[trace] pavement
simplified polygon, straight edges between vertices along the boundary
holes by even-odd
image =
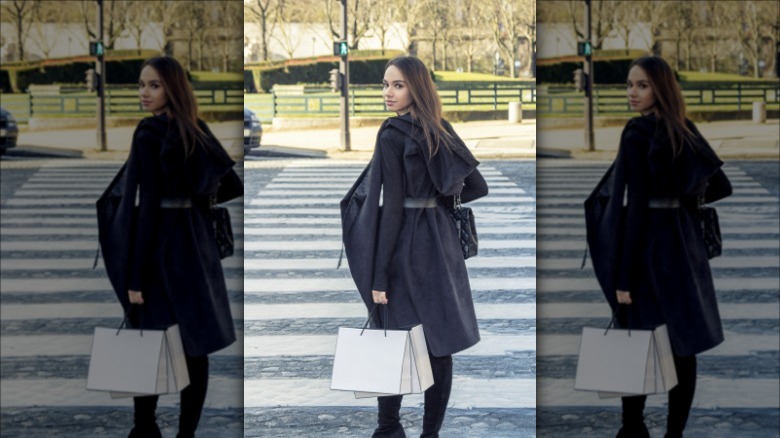
[[[703,123],[697,123],[697,127],[721,158],[726,159],[780,159],[780,120],[772,119],[760,124],[749,121],[727,121]],[[537,132],[538,156],[584,159],[589,160],[612,160],[616,154],[623,126],[598,127],[594,131],[595,151],[587,151],[584,129],[557,129],[544,127],[546,121],[542,121]]]
[[[453,123],[454,128],[478,159],[532,159],[538,156],[598,160],[609,160],[615,156],[623,126],[597,128],[594,132],[596,151],[586,151],[584,130],[547,128],[547,119],[537,126],[536,120],[525,120],[520,123],[493,120]],[[320,129],[294,129],[276,130],[266,127],[262,140],[262,151],[308,157],[366,160],[370,158],[376,140],[377,126],[355,127],[350,130],[351,151],[341,151],[340,130],[336,128]],[[114,160],[126,158],[128,152],[134,127],[113,127],[106,130],[108,152],[98,151],[95,130],[73,129],[21,131],[18,142],[20,150],[78,158],[107,159]],[[702,123],[697,126],[722,159],[780,159],[780,120],[775,119],[759,124],[748,121],[734,121]],[[211,129],[235,159],[243,158],[243,146],[240,122],[211,123]]]

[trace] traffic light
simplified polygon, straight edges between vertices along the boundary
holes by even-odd
[[[342,40],[338,41],[334,41],[333,44],[333,55],[336,56],[346,57],[348,54],[348,45],[346,41]]]
[[[590,41],[586,41],[582,42],[578,42],[577,45],[577,50],[578,56],[592,56],[593,51],[592,50],[592,45]]]
[[[90,41],[89,44],[90,56],[103,57],[105,53],[105,50],[103,41]]]
[[[574,72],[574,76],[573,78],[575,86],[576,91],[580,92],[587,91],[587,76],[582,69],[576,69]]]
[[[342,87],[342,76],[338,69],[333,69],[329,71],[330,75],[330,87],[334,93],[335,92],[340,91]]]
[[[96,71],[93,69],[88,69],[85,73],[85,80],[88,91],[92,92],[96,91],[98,84]]]

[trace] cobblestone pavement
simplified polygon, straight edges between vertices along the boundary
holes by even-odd
[[[716,203],[723,233],[724,254],[711,262],[727,340],[723,344],[698,356],[698,379],[696,396],[685,437],[780,437],[780,357],[779,346],[780,322],[780,250],[778,215],[778,161],[730,161],[724,169],[734,185],[734,195]],[[619,399],[599,400],[595,394],[573,390],[580,331],[583,326],[607,326],[609,311],[591,269],[579,270],[585,243],[582,203],[610,163],[539,160],[537,173],[538,207],[537,323],[538,359],[537,437],[613,437],[620,424]],[[653,437],[662,437],[665,431],[666,396],[648,397],[647,423]]]
[[[0,229],[0,301],[2,305],[0,316],[0,380],[2,387],[0,394],[0,435],[4,437],[125,437],[132,424],[132,400],[113,400],[107,394],[85,390],[92,334],[95,326],[118,327],[123,314],[101,264],[92,270],[97,245],[95,201],[116,173],[121,163],[78,160],[4,160],[2,166]],[[243,437],[242,380],[243,374],[242,345],[238,343],[211,357],[211,384],[198,436]],[[243,328],[242,312],[243,280],[241,216],[244,201],[240,199],[229,204],[239,249],[237,256],[225,260],[226,274],[233,304],[235,323],[239,329]],[[157,419],[166,436],[176,436],[178,396],[161,397]]]
[[[369,437],[376,424],[375,399],[355,400],[351,393],[329,390],[335,335],[339,326],[359,326],[366,315],[347,268],[335,269],[342,244],[338,203],[366,163],[328,160],[258,160],[246,162],[245,247],[245,435],[251,437]],[[490,196],[472,204],[479,227],[480,255],[468,263],[483,340],[479,345],[454,357],[455,383],[442,437],[529,437],[535,435],[535,245],[534,161],[487,162],[480,166],[490,186]],[[402,418],[410,437],[421,432],[422,396],[405,397]]]

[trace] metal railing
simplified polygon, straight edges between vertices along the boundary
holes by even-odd
[[[453,86],[441,86],[438,91],[445,111],[470,110],[478,111],[491,110],[507,110],[510,102],[521,102],[527,104],[536,104],[536,83],[511,84],[483,83],[472,84],[464,83]],[[244,105],[255,112],[262,122],[269,122],[275,117],[306,115],[331,116],[338,117],[340,110],[340,96],[328,88],[316,89],[306,88],[305,93],[292,94],[288,89],[278,93],[274,91],[268,95],[254,95]],[[385,115],[386,111],[381,88],[374,86],[355,86],[350,89],[349,107],[351,116]]]
[[[687,84],[683,87],[683,94],[688,110],[705,109],[724,109],[749,110],[753,102],[764,102],[770,105],[780,105],[780,82],[760,82],[754,83],[714,82],[706,83]],[[537,96],[537,110],[552,113],[575,113],[579,114],[583,112],[584,98],[583,93],[575,91],[571,88],[555,87],[540,87]],[[594,89],[594,114],[624,113],[632,112],[626,99],[624,86],[600,86]]]
[[[30,117],[64,115],[95,116],[97,100],[95,94],[82,89],[62,89],[59,94],[45,93],[3,94],[3,107],[12,113],[17,121],[22,122],[28,121]],[[242,89],[218,89],[199,89],[193,90],[200,110],[229,110],[240,111],[244,101]],[[140,115],[146,113],[140,103],[136,89],[124,88],[107,88],[106,93],[106,115]]]

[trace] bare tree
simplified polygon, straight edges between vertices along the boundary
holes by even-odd
[[[455,33],[454,38],[457,43],[457,47],[462,51],[466,59],[466,67],[468,72],[473,72],[474,64],[474,59],[479,47],[478,41],[480,40],[483,34],[482,29],[485,29],[485,23],[489,21],[489,7],[485,4],[483,0],[463,0],[461,12],[459,31]]]
[[[523,39],[533,46],[535,51],[536,28],[535,23],[535,15],[536,3],[525,0],[493,0],[494,11],[492,28],[495,42],[505,59],[511,60],[511,73],[513,78],[517,78],[519,73],[516,63],[518,57],[519,49]]]
[[[197,2],[182,2],[178,3],[174,3],[175,9],[173,12],[178,18],[175,23],[176,27],[181,30],[187,42],[187,69],[191,71],[195,69],[203,69],[203,44],[204,36],[203,32],[206,28],[205,12],[205,3]],[[198,51],[198,63],[195,62],[195,57],[194,50]]]
[[[45,58],[49,58],[56,45],[60,35],[64,17],[60,10],[60,6],[54,2],[40,1],[36,1],[37,5],[33,10],[31,28],[28,38],[38,48]]]
[[[169,50],[174,31],[174,25],[178,18],[176,14],[177,4],[165,1],[159,1],[155,2],[142,2],[146,12],[143,15],[148,22],[150,20],[161,24],[161,39],[154,35],[161,53]]]
[[[437,46],[441,39],[446,47],[448,29],[451,25],[449,17],[449,11],[445,3],[437,0],[421,0],[422,7],[421,9],[422,15],[420,24],[424,30],[424,34],[431,40],[433,61],[432,62],[432,70],[436,70],[438,58]],[[446,48],[445,50],[445,58],[442,69],[446,70]]]
[[[24,43],[30,30],[33,14],[38,5],[38,1],[12,0],[3,0],[0,4],[5,15],[10,18],[16,27],[17,41],[17,55],[19,60],[25,60]]]
[[[340,0],[326,0],[325,4],[328,23],[331,34],[334,38],[346,39],[349,45],[350,49],[355,50],[359,48],[360,39],[370,32],[370,18],[371,0],[351,0],[348,4],[347,19],[348,17],[347,29],[348,35],[342,35],[341,29],[340,10]]]
[[[279,0],[255,0],[245,5],[251,19],[260,25],[261,37],[261,46],[262,60],[267,61],[269,57],[268,47],[273,30],[276,23],[276,14],[279,7]]]
[[[694,21],[693,8],[693,4],[686,2],[673,2],[668,5],[669,17],[669,23],[675,42],[675,66],[678,71],[684,68],[688,70],[692,69],[691,62],[691,44]],[[681,43],[685,47],[685,61],[683,64],[683,54],[681,48]]]
[[[723,30],[727,28],[726,24],[728,20],[727,15],[728,11],[724,2],[715,0],[708,0],[702,5],[706,14],[705,28],[703,34],[703,40],[701,45],[702,51],[708,62],[710,72],[716,72],[718,68],[717,64],[720,57],[725,53],[723,47],[727,40],[724,35]]]
[[[637,12],[641,21],[647,24],[649,35],[649,41],[646,40],[647,45],[651,48],[651,52],[655,55],[660,55],[661,44],[659,39],[661,35],[663,25],[665,24],[668,14],[667,10],[670,3],[656,0],[646,0],[638,2],[633,2]]]
[[[403,42],[406,49],[406,53],[412,55],[416,55],[416,46],[418,38],[418,31],[422,15],[423,2],[415,0],[392,0],[397,6],[400,13],[399,16],[400,22],[394,26],[399,26],[398,33],[407,35]]]
[[[374,0],[369,10],[369,14],[370,30],[380,39],[380,49],[383,56],[385,53],[387,36],[392,28],[393,24],[399,17],[399,12],[397,2],[390,0]]]
[[[221,71],[225,72],[230,71],[230,59],[241,59],[241,54],[236,51],[236,41],[240,40],[243,33],[242,25],[243,21],[242,5],[236,2],[225,1],[216,4],[217,13],[214,22],[211,27],[211,34],[213,45],[218,55],[221,66]]]
[[[592,20],[591,39],[591,43],[594,50],[601,49],[605,38],[612,32],[615,21],[615,1],[599,0],[593,0],[591,3],[591,16]],[[586,38],[585,31],[585,7],[582,1],[576,0],[569,0],[568,7],[569,12],[568,16],[576,36],[579,41],[584,41]]]
[[[93,0],[81,0],[79,10],[81,19],[84,25],[85,32],[89,40],[102,39],[106,49],[113,49],[116,41],[121,35],[125,29],[127,10],[130,2],[123,0],[117,0],[104,2],[104,34],[99,37],[97,26],[97,6]]]
[[[620,35],[624,42],[624,50],[626,54],[629,54],[630,46],[630,38],[631,34],[637,27],[641,16],[640,9],[641,2],[629,1],[619,1],[615,3],[616,13],[615,11],[615,17],[614,30]]]
[[[738,16],[742,18],[735,21],[738,38],[741,44],[742,52],[744,55],[753,66],[753,76],[757,78],[760,77],[759,61],[761,60],[761,51],[762,41],[764,36],[762,31],[765,24],[765,20],[761,15],[763,11],[759,3],[752,1],[745,1],[737,4]]]
[[[297,3],[287,0],[279,0],[279,7],[276,14],[276,31],[273,36],[282,46],[288,58],[291,59],[294,57],[294,53],[301,44],[300,32],[295,29],[293,25],[299,25],[296,18],[299,17],[302,11]]]

